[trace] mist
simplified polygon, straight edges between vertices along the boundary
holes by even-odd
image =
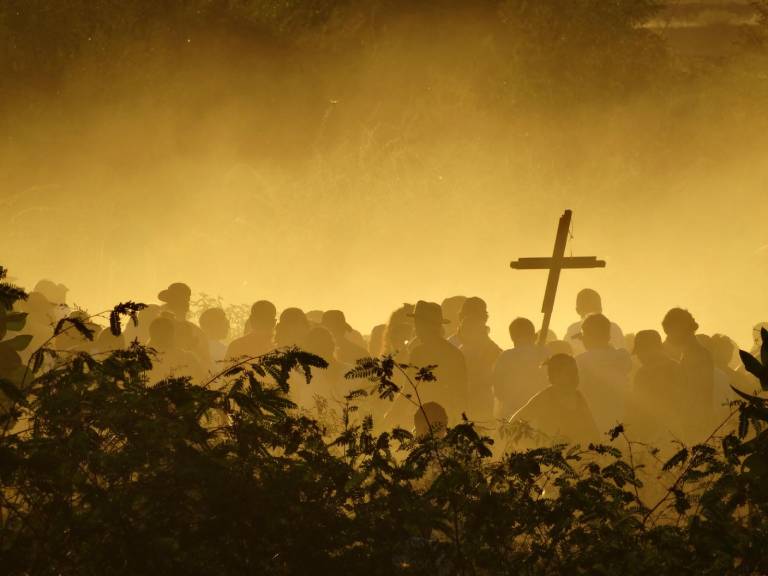
[[[519,28],[503,8],[410,10],[398,5],[367,20],[359,7],[298,30],[281,26],[235,33],[229,25],[179,26],[171,32],[102,39],[98,49],[79,46],[74,56],[56,65],[55,80],[34,61],[5,84],[0,155],[0,238],[3,262],[24,286],[49,277],[70,287],[70,301],[96,312],[122,300],[154,301],[159,290],[175,280],[234,304],[269,299],[279,308],[344,309],[351,324],[366,332],[402,303],[461,294],[486,298],[493,337],[505,343],[508,320],[523,315],[538,321],[546,273],[509,270],[511,259],[550,255],[558,217],[566,207],[574,211],[573,237],[567,251],[606,259],[607,269],[563,272],[552,327],[560,335],[573,318],[576,291],[589,286],[603,294],[606,315],[628,331],[658,326],[665,311],[675,305],[691,309],[704,332],[725,332],[745,347],[751,341],[751,325],[768,317],[763,291],[768,275],[768,248],[765,150],[768,145],[767,88],[760,53],[727,49],[728,59],[704,66],[675,52],[656,29],[631,29],[629,41],[586,37],[548,52],[529,49],[551,26]],[[573,34],[590,30],[588,21],[564,30]],[[605,47],[616,44],[627,51],[605,56]]]

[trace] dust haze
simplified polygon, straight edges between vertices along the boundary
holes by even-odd
[[[487,302],[495,340],[506,343],[506,326],[515,316],[538,318],[546,273],[510,271],[510,259],[551,254],[557,218],[566,207],[575,211],[569,253],[602,257],[608,264],[605,270],[565,270],[552,324],[559,335],[573,319],[576,291],[588,286],[602,293],[606,315],[628,331],[658,326],[665,311],[677,305],[692,310],[704,332],[723,331],[746,347],[753,324],[768,317],[764,289],[768,276],[768,163],[768,89],[763,52],[727,41],[710,61],[676,44],[671,23],[637,22],[622,39],[590,36],[590,23],[520,12],[525,2],[480,3],[472,10],[444,2],[422,11],[397,3],[346,4],[325,14],[320,24],[299,10],[293,20],[232,25],[234,15],[210,25],[165,15],[157,27],[127,34],[120,26],[26,38],[33,46],[4,45],[0,163],[0,238],[3,262],[24,286],[49,277],[70,287],[69,300],[96,312],[122,300],[155,301],[158,291],[176,280],[235,304],[267,299],[281,308],[344,309],[351,324],[366,332],[404,302],[441,299],[454,294],[481,295]],[[752,16],[741,14],[735,37],[759,27]],[[8,3],[3,26],[21,26],[9,12],[30,3]],[[550,36],[559,42],[557,49],[541,48]]]

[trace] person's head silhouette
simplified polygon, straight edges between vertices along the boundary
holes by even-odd
[[[230,324],[225,312],[222,308],[211,308],[204,311],[200,316],[199,321],[199,325],[209,340],[218,341],[225,340],[229,334]]]
[[[488,319],[487,305],[485,301],[478,297],[471,297],[464,300],[459,315],[459,322],[469,317],[481,319],[485,323]]]
[[[334,335],[334,337],[337,341],[344,338],[346,333],[352,330],[351,326],[347,322],[344,313],[340,310],[328,310],[323,313],[321,321],[321,325]]]
[[[277,321],[277,311],[275,305],[268,301],[264,300],[259,300],[252,305],[247,323],[248,329],[259,334],[266,334],[271,336],[275,329]]]
[[[276,342],[279,347],[292,346],[302,346],[310,327],[309,322],[301,309],[295,307],[283,309],[276,327],[275,336]]]
[[[435,402],[426,402],[421,408],[417,409],[414,415],[414,427],[416,436],[423,437],[429,435],[431,429],[432,433],[438,437],[444,435],[447,427],[448,421],[447,413],[443,406]]]
[[[158,299],[165,304],[167,309],[173,312],[178,320],[184,320],[189,312],[191,293],[189,286],[183,283],[172,283],[169,287],[158,294]]]
[[[588,288],[584,288],[577,294],[576,303],[576,310],[580,317],[584,318],[590,314],[598,314],[602,313],[602,304],[600,295],[595,290]]]
[[[536,338],[536,330],[534,325],[528,318],[518,317],[513,320],[509,326],[509,331],[510,337],[515,347],[531,346],[535,344]]]
[[[405,349],[414,336],[414,323],[412,317],[414,306],[406,303],[391,313],[384,335],[383,353],[396,353]]]
[[[68,288],[65,285],[46,279],[38,281],[33,291],[43,294],[47,300],[55,305],[62,305],[66,304],[66,296],[68,292]]]
[[[643,365],[647,364],[665,354],[662,339],[659,333],[655,330],[641,330],[635,335],[633,349],[633,353]]]
[[[310,329],[306,336],[305,347],[306,351],[321,357],[330,363],[334,360],[335,346],[335,342],[333,336],[329,330],[321,326],[317,326]]]
[[[173,320],[164,316],[160,316],[152,321],[149,327],[149,346],[160,351],[170,350],[175,348],[175,326]]]
[[[448,322],[443,319],[441,307],[436,303],[420,300],[417,303],[412,314],[414,321],[416,333],[420,340],[425,342],[443,338],[443,326]]]
[[[550,358],[555,355],[560,354],[564,354],[569,356],[573,356],[573,349],[571,345],[568,341],[560,340],[553,340],[546,343],[546,347],[547,357]]]
[[[381,355],[384,349],[385,337],[387,326],[386,324],[377,324],[372,328],[367,347],[369,353],[375,357]]]
[[[667,312],[662,322],[663,329],[668,338],[669,343],[674,347],[680,347],[684,346],[692,340],[695,340],[695,334],[699,327],[691,313],[687,310],[680,308],[673,308]]]
[[[321,325],[324,312],[322,310],[314,309],[305,312],[306,317],[310,324],[314,326]]]
[[[586,317],[582,324],[581,337],[584,346],[587,350],[599,348],[604,348],[610,346],[611,326],[610,322],[603,314],[595,313]]]
[[[445,298],[442,302],[441,309],[443,317],[446,321],[446,326],[450,334],[453,333],[458,327],[461,309],[467,297],[460,295]]]
[[[75,310],[68,315],[68,318],[75,320],[82,324],[91,331],[92,336],[90,339],[72,325],[55,337],[55,341],[58,348],[68,350],[81,350],[92,347],[92,341],[99,337],[101,327],[91,321],[85,311],[81,310]]]
[[[576,389],[579,385],[579,377],[578,368],[575,359],[571,356],[564,354],[555,354],[544,363],[546,367],[549,381],[552,386],[561,389]]]
[[[733,341],[728,336],[721,334],[714,334],[710,339],[710,344],[709,348],[715,365],[716,366],[722,369],[729,369],[737,347]]]

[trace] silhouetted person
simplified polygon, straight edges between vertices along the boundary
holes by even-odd
[[[193,353],[178,346],[176,340],[176,332],[179,322],[174,318],[166,316],[160,316],[153,321],[149,328],[150,337],[149,346],[157,351],[157,356],[153,362],[153,367],[150,373],[150,382],[153,383],[169,377],[189,376],[196,380],[202,379],[203,371],[197,358]]]
[[[493,418],[494,399],[492,381],[492,371],[497,359],[501,353],[501,349],[489,338],[486,317],[478,315],[467,315],[462,319],[457,335],[460,342],[460,349],[464,356],[466,364],[469,389],[468,396],[467,414],[472,420],[480,422],[490,422]]]
[[[88,314],[80,309],[69,313],[68,318],[77,320],[92,332],[92,339],[90,339],[74,327],[71,323],[67,323],[61,333],[56,336],[53,342],[55,349],[63,351],[76,352],[84,352],[91,353],[93,348],[93,343],[98,337],[102,328],[88,319]]]
[[[200,327],[207,337],[208,343],[209,354],[211,361],[214,365],[224,360],[228,347],[225,341],[229,335],[230,327],[230,322],[222,308],[208,308],[200,315],[199,322]]]
[[[55,305],[67,305],[66,298],[69,289],[64,285],[47,279],[43,279],[38,281],[34,288],[34,291],[43,294],[49,301]]]
[[[630,387],[629,376],[632,369],[632,362],[629,352],[624,349],[615,349],[611,343],[611,323],[603,314],[591,314],[582,322],[582,331],[575,340],[581,340],[586,351],[576,357],[581,383],[581,390],[588,402],[600,431],[605,432],[623,420]]]
[[[231,342],[225,354],[227,361],[243,357],[256,357],[267,353],[276,347],[275,338],[275,330],[277,322],[277,314],[276,307],[271,302],[264,300],[253,303],[247,323],[250,329],[245,335]]]
[[[445,409],[439,404],[435,402],[428,402],[423,404],[421,408],[417,408],[413,416],[414,434],[417,437],[422,437],[429,436],[430,433],[436,437],[444,437],[448,426],[448,416]]]
[[[322,323],[322,318],[325,311],[315,309],[306,312],[305,314],[308,321],[312,327],[320,326]]]
[[[306,338],[305,350],[322,358],[328,362],[328,367],[323,370],[313,370],[313,377],[308,390],[310,396],[315,394],[323,396],[330,400],[343,403],[345,395],[350,391],[350,385],[343,376],[352,366],[337,360],[335,355],[336,345],[333,335],[325,327],[317,326],[310,329]]]
[[[126,345],[124,333],[116,336],[108,329],[104,329],[96,337],[92,347],[92,353],[106,356],[115,351],[124,349]]]
[[[41,294],[53,305],[55,321],[58,321],[72,312],[67,303],[67,298],[68,288],[63,284],[54,282],[48,279],[44,279],[37,282],[33,291]]]
[[[679,358],[682,374],[681,401],[681,416],[684,422],[686,441],[694,442],[703,441],[711,431],[714,424],[713,404],[714,378],[714,363],[708,350],[701,345],[696,337],[698,325],[689,311],[679,308],[672,308],[664,317],[662,325],[667,336],[666,345],[673,353],[674,357]]]
[[[599,440],[599,433],[587,401],[579,390],[579,372],[575,361],[571,356],[557,354],[545,362],[550,385],[535,395],[510,418],[511,423],[525,423],[545,438],[533,438],[533,445],[543,445],[561,442],[578,443],[583,445]]]
[[[460,310],[459,315],[458,325],[454,333],[446,332],[450,335],[448,339],[455,346],[460,347],[462,343],[461,337],[459,330],[463,321],[470,318],[480,322],[485,326],[489,317],[488,315],[486,302],[482,299],[478,297],[471,297],[465,299]],[[487,326],[485,331],[488,332]]]
[[[444,329],[446,334],[451,335],[455,334],[458,329],[460,321],[460,313],[463,305],[467,298],[461,295],[446,297],[442,302],[441,307],[442,314],[445,321]]]
[[[164,303],[161,307],[164,311],[171,312],[177,324],[175,328],[175,345],[191,352],[197,357],[199,365],[207,369],[211,364],[208,340],[204,332],[195,324],[187,320],[190,306],[191,290],[187,284],[176,282],[158,294],[158,299]]]
[[[498,358],[493,369],[492,380],[495,399],[495,418],[506,420],[526,403],[532,397],[546,387],[547,383],[546,373],[542,366],[547,358],[547,350],[536,345],[536,331],[532,322],[525,318],[517,318],[509,324],[509,332],[514,348],[503,351]]]
[[[127,323],[124,333],[126,342],[130,343],[137,340],[140,344],[147,345],[150,338],[149,331],[149,327],[153,321],[161,315],[162,311],[162,307],[155,304],[151,304],[138,312],[138,322],[135,326],[133,322]]]
[[[26,301],[18,301],[15,306],[16,311],[27,313],[23,334],[32,335],[32,340],[25,350],[19,353],[25,363],[31,354],[52,336],[56,324],[59,318],[58,314],[59,310],[40,292],[30,292]]]
[[[555,342],[559,340],[557,335],[555,331],[550,328],[547,332],[547,336],[545,340],[545,344],[548,345],[553,342]],[[535,333],[536,338],[536,342],[539,342],[541,332],[540,330]]]
[[[467,373],[465,360],[461,351],[447,341],[443,334],[444,319],[439,304],[419,300],[415,307],[413,314],[415,329],[419,342],[412,350],[410,356],[410,364],[420,367],[436,365],[434,372],[437,382],[423,382],[418,386],[422,402],[434,401],[444,406],[450,420],[456,422],[460,421],[462,412],[467,408]]]
[[[682,375],[680,365],[666,353],[660,334],[654,330],[641,330],[635,335],[633,353],[641,363],[634,376],[631,396],[626,416],[630,436],[636,440],[653,443],[670,437],[677,438],[681,433],[679,418]]]
[[[410,304],[405,304],[391,313],[384,335],[383,354],[388,355],[393,355],[398,361],[407,362],[409,354],[409,346],[414,338],[415,334],[414,323],[412,318],[414,306]]]
[[[372,328],[370,336],[369,336],[367,349],[370,356],[373,357],[377,357],[382,355],[384,347],[384,342],[387,325],[385,324],[378,324]]]
[[[732,386],[746,393],[753,393],[753,383],[742,373],[733,368],[731,364],[737,349],[736,345],[729,337],[722,334],[715,334],[708,339],[708,349],[712,357],[715,368],[715,388],[713,392],[713,407],[717,417],[720,421],[727,416],[730,411],[728,403],[738,398],[730,386]]]
[[[599,294],[593,289],[586,288],[582,290],[577,294],[576,305],[576,311],[582,319],[570,325],[565,335],[564,340],[570,343],[576,356],[585,350],[582,342],[576,336],[582,331],[582,324],[588,315],[595,314],[602,314],[603,310],[601,298]],[[610,342],[613,347],[617,349],[625,348],[625,341],[621,328],[616,324],[611,321],[610,328]]]
[[[573,348],[568,342],[561,340],[553,340],[546,343],[545,347],[547,358],[549,358],[557,354],[563,354],[571,356],[574,356]]]
[[[294,307],[284,309],[281,314],[275,330],[275,337],[276,345],[281,348],[295,346],[302,348],[304,345],[306,337],[310,329],[310,324],[302,310]]]
[[[335,356],[340,361],[347,364],[354,365],[358,359],[368,357],[368,351],[352,341],[348,338],[348,334],[352,332],[352,328],[346,321],[344,313],[339,310],[329,310],[323,313],[321,324],[326,329],[332,334],[336,344]]]

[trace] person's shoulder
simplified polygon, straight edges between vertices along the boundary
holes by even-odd
[[[499,355],[503,352],[503,350],[494,340],[489,337],[487,341],[487,345],[488,349],[498,356]]]
[[[542,404],[547,405],[555,393],[553,386],[550,385],[545,388],[537,392],[527,400],[525,404],[518,409],[509,420],[514,421],[525,420],[529,417],[537,413],[537,411]]]
[[[620,348],[612,347],[612,354],[616,357],[625,360],[631,361],[632,354],[625,348]]]
[[[456,346],[446,339],[440,339],[435,342],[435,347],[441,351],[450,354],[456,354],[463,355],[461,349]]]
[[[571,338],[580,331],[582,326],[583,320],[579,320],[569,325],[568,329],[567,329],[565,337],[566,339]]]
[[[593,358],[595,354],[593,350],[586,350],[574,356],[574,358],[578,365],[580,363],[590,362]]]
[[[692,346],[689,347],[683,357],[683,360],[690,360],[702,362],[712,362],[712,357],[708,349],[702,345],[697,342]]]
[[[499,355],[497,362],[505,362],[515,358],[517,353],[515,348],[510,348],[502,351]]]
[[[247,341],[247,336],[242,336],[231,341],[227,347],[226,352],[226,357],[234,357],[240,355],[240,351],[243,350]]]

